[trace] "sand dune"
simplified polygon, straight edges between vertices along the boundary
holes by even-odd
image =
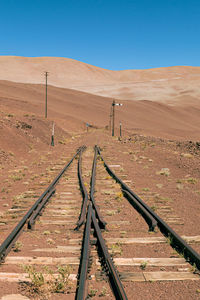
[[[127,130],[132,133],[139,133],[159,137],[172,139],[195,140],[199,140],[200,134],[200,107],[196,103],[179,106],[170,106],[166,104],[152,101],[142,100],[140,101],[123,101],[123,107],[116,107],[116,136],[119,132],[119,122],[121,121],[123,126],[123,130]],[[84,131],[86,130],[86,122],[103,129],[109,124],[109,117],[112,99],[98,96],[73,90],[49,86],[48,91],[48,119],[53,120],[66,131],[70,133]],[[0,109],[19,115],[30,114],[35,114],[43,118],[44,114],[45,86],[33,84],[23,84],[4,81],[0,81]]]
[[[131,100],[148,100],[166,103],[173,105],[179,105],[179,103],[197,103],[200,96],[200,67],[176,67],[162,68],[143,70],[133,70],[113,71],[100,68],[71,59],[66,58],[46,57],[33,58],[5,56],[0,56],[0,80],[5,80],[22,83],[27,83],[42,84],[45,82],[44,71],[49,71],[49,76],[48,81],[50,85],[58,87],[73,89],[107,97],[113,97],[118,99]]]

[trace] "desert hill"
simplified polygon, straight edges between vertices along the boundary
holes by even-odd
[[[0,56],[0,80],[4,80],[22,83],[44,84],[45,80],[44,75],[45,70],[49,72],[48,83],[53,86],[73,89],[107,97],[113,97],[118,99],[131,100],[148,100],[161,102],[175,105],[181,102],[186,103],[196,103],[200,97],[200,67],[183,67],[185,66],[139,70],[133,70],[113,71],[100,68],[71,59],[66,58],[48,57],[36,57],[32,58],[9,56]]]
[[[122,121],[123,131],[124,135],[128,131],[132,133],[136,133],[150,135],[163,138],[189,140],[199,140],[200,134],[200,108],[197,104],[189,104],[180,106],[172,106],[162,103],[152,101],[142,100],[140,101],[123,101],[123,107],[116,107],[116,135],[119,135],[119,122]],[[109,118],[112,99],[94,95],[74,90],[48,86],[48,121],[54,121],[64,130],[70,134],[86,131],[86,122],[101,129],[105,128],[109,123]],[[15,83],[6,81],[0,81],[0,109],[14,115],[17,114],[23,116],[28,113],[30,115],[34,114],[39,117],[44,119],[45,85]]]
[[[102,130],[108,129],[112,97],[119,98],[124,106],[116,108],[115,134],[119,136],[119,124],[121,120],[123,135],[131,133],[147,135],[163,138],[179,140],[192,140],[199,141],[200,137],[200,92],[199,75],[200,68],[190,67],[177,67],[146,70],[136,70],[114,71],[106,70],[70,59],[60,58],[44,58],[4,57],[0,56],[0,110],[2,114],[0,133],[0,148],[7,151],[17,148],[22,149],[21,145],[26,144],[26,149],[28,149],[32,139],[37,143],[38,138],[45,145],[49,144],[52,124],[53,120],[56,125],[57,142],[63,138],[69,137],[81,132],[86,132],[86,122]],[[48,119],[44,119],[45,98],[44,71],[50,72],[48,80]],[[23,128],[25,122],[32,127]]]

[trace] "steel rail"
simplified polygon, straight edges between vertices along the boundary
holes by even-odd
[[[75,300],[83,300],[87,299],[88,295],[87,288],[87,277],[90,261],[90,248],[91,242],[90,238],[91,228],[92,223],[94,228],[94,233],[97,237],[97,242],[98,252],[101,253],[100,256],[102,258],[106,267],[107,274],[110,280],[110,284],[116,299],[127,300],[127,296],[126,295],[118,274],[116,270],[101,233],[101,228],[105,227],[105,223],[100,216],[100,214],[96,205],[94,198],[95,180],[96,172],[97,149],[95,146],[95,151],[93,163],[92,170],[90,185],[90,201],[88,207],[87,218],[84,230],[83,240],[82,243],[81,258],[79,266],[77,286]],[[81,155],[80,153],[79,162],[79,168],[78,166],[80,185],[84,185],[81,174]],[[84,187],[83,195],[84,197],[88,193]],[[86,209],[87,207],[87,203],[83,202],[83,206],[86,203]],[[87,200],[88,203],[88,197]]]
[[[90,258],[90,243],[91,223],[91,217],[92,209],[91,202],[88,207],[87,220],[85,225],[84,234],[82,245],[81,257],[78,274],[77,287],[75,300],[82,300],[86,299],[88,295],[87,290],[87,275],[89,266]]]
[[[61,171],[58,175],[47,188],[34,204],[16,226],[0,246],[0,263],[4,262],[5,258],[11,249],[14,243],[22,232],[24,226],[33,213],[37,208],[39,204],[43,201],[44,197],[53,189],[54,189],[56,185],[61,177],[71,164],[75,158],[79,153],[81,151],[82,147],[80,147],[70,161]]]
[[[108,251],[104,240],[102,236],[101,230],[97,222],[97,220],[95,214],[94,209],[92,209],[92,225],[93,223],[95,233],[97,237],[97,246],[105,264],[107,272],[107,274],[110,280],[111,287],[116,298],[117,299],[123,300],[127,300],[128,299],[125,292],[122,284],[117,271],[112,260],[110,255]]]
[[[100,213],[99,209],[96,204],[94,196],[95,188],[96,170],[97,152],[97,147],[95,144],[94,151],[95,151],[94,156],[92,168],[92,172],[90,186],[90,201],[91,201],[96,214],[97,219],[99,220],[99,224],[101,229],[105,229],[107,223],[104,220]]]
[[[103,157],[99,148],[97,146],[98,152],[100,156],[108,173],[120,184],[123,190],[125,190],[131,194],[133,198],[134,198],[150,213],[157,222],[157,225],[162,233],[168,238],[170,239],[170,245],[174,248],[180,253],[182,253],[185,259],[193,265],[194,264],[200,271],[200,255],[189,245],[161,218],[137,195],[116,175],[106,163]]]
[[[51,197],[52,197],[55,192],[55,189],[52,189],[43,199],[41,203],[39,204],[37,208],[32,214],[28,221],[28,229],[33,229],[33,227],[37,218],[40,216],[42,211]]]
[[[88,198],[88,194],[85,186],[83,181],[82,174],[82,154],[86,147],[84,147],[81,151],[79,155],[78,166],[78,175],[80,188],[82,195],[83,199],[82,204],[80,216],[76,226],[75,230],[77,230],[85,223],[87,210]]]
[[[147,210],[139,203],[137,199],[135,199],[127,190],[123,190],[122,188],[122,191],[125,196],[128,200],[131,205],[141,214],[146,221],[149,226],[149,231],[154,231],[155,227],[157,226],[157,222]]]

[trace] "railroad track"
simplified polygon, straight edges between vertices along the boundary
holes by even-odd
[[[30,280],[24,273],[20,273],[18,264],[30,265],[73,265],[73,273],[69,277],[72,281],[77,279],[76,290],[73,295],[75,299],[84,299],[97,295],[98,287],[100,286],[99,294],[106,299],[134,299],[133,281],[137,281],[188,280],[199,280],[199,275],[188,272],[189,263],[200,271],[200,256],[185,240],[191,241],[189,236],[184,239],[177,234],[148,206],[113,171],[111,166],[106,163],[99,147],[95,146],[94,151],[86,151],[86,146],[79,148],[73,157],[34,204],[22,218],[0,247],[0,253],[1,267],[0,280]],[[7,257],[19,237],[24,245],[21,253],[26,255],[20,257],[13,253]],[[137,253],[136,246],[142,254],[146,245],[150,245],[150,253],[157,249],[152,258],[148,256],[137,257],[134,253]],[[45,235],[52,236],[48,239],[49,247],[38,248],[43,242]],[[170,257],[171,246],[183,256],[181,257]],[[132,218],[137,218],[136,228],[132,228]],[[64,177],[67,170],[69,174],[68,180]],[[77,166],[74,162],[75,158],[79,158]],[[49,257],[49,253],[54,253],[54,257]],[[155,232],[151,237],[149,232]],[[33,237],[34,232],[39,235]],[[178,267],[181,271],[175,272]],[[158,257],[161,249],[162,255]],[[27,239],[30,244],[25,244]],[[163,257],[163,253],[169,257]],[[138,213],[142,216],[138,218]],[[122,253],[126,257],[121,257]],[[149,271],[146,271],[148,265]]]

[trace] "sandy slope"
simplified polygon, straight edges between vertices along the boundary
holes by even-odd
[[[128,130],[134,133],[139,133],[161,137],[177,139],[194,140],[199,140],[200,134],[200,107],[196,104],[190,104],[179,106],[170,106],[166,104],[150,101],[145,101],[123,101],[123,107],[116,107],[116,134],[118,134],[119,122],[120,120],[123,126],[123,130]],[[54,120],[65,130],[71,133],[86,130],[85,123],[87,122],[102,129],[109,124],[109,117],[112,99],[102,97],[73,90],[60,88],[49,86],[48,91],[48,116],[49,120]],[[0,109],[6,110],[11,113],[17,113],[23,115],[27,113],[34,114],[43,118],[44,114],[45,86],[41,85],[25,84],[16,83],[5,81],[0,81]]]
[[[113,71],[107,70],[86,64],[72,59],[51,57],[28,58],[24,57],[0,56],[0,80],[6,80],[24,83],[44,83],[44,71],[48,71],[49,75],[48,82],[52,85],[65,88],[70,88],[108,97],[114,97],[119,99],[134,100],[149,100],[163,102],[168,102],[173,105],[180,102],[198,102],[200,95],[200,67],[179,67],[161,68],[145,70],[135,70]]]

